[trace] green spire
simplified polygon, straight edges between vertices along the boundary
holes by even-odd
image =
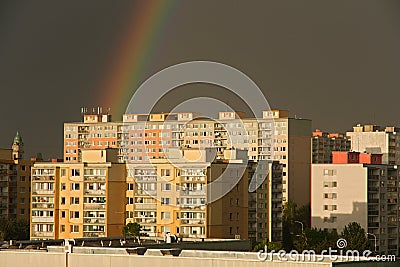
[[[14,138],[14,143],[22,143],[22,138],[17,130],[16,136]]]

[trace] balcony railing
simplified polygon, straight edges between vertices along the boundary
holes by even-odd
[[[104,190],[92,190],[86,189],[88,190],[84,190],[84,194],[91,195],[105,195],[106,193],[106,191]]]
[[[32,203],[32,208],[35,209],[50,209],[54,208],[54,203]]]
[[[54,189],[50,189],[52,190],[34,190],[33,189],[32,194],[39,195],[43,195],[52,194],[50,195],[54,194]]]
[[[141,224],[154,224],[156,223],[156,219],[154,218],[135,218],[135,222]]]
[[[181,193],[183,195],[195,196],[206,195],[206,191],[204,190],[182,190]]]
[[[85,203],[83,207],[85,211],[86,210],[105,210],[106,206],[106,204],[102,203]]]
[[[134,204],[135,206],[135,210],[156,210],[157,208],[157,204],[155,203],[136,203]]]
[[[103,181],[103,183],[106,179],[106,177],[104,176],[86,176],[85,174],[84,179],[84,181]]]
[[[34,178],[31,180],[36,181],[52,181],[54,180],[54,176],[52,175],[50,176],[35,176],[31,177]]]
[[[32,221],[33,223],[38,222],[46,223],[50,222],[54,222],[54,217],[50,217],[38,216],[32,216]]]
[[[190,224],[191,225],[204,225],[204,219],[187,219],[181,218],[181,220],[180,221],[182,225]]]
[[[105,233],[103,232],[84,232],[83,235],[83,237],[105,237]]]
[[[54,232],[32,232],[32,236],[35,237],[54,237]]]
[[[105,224],[105,220],[106,222],[105,218],[84,218],[84,223],[91,224]]]

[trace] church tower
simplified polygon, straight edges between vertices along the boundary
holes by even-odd
[[[22,138],[17,130],[16,137],[15,135],[12,146],[13,153],[12,151],[13,160],[19,160],[23,159],[24,150],[23,149],[24,145],[23,144]]]

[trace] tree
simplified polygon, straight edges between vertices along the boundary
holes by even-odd
[[[347,244],[346,249],[349,250],[359,250],[357,251],[372,250],[371,245],[367,237],[366,238],[366,233],[359,223],[355,222],[352,222],[347,225],[344,228],[340,235],[340,237],[346,240]]]
[[[317,253],[321,253],[322,251],[332,247],[332,248],[336,247],[336,242],[338,238],[338,235],[336,231],[331,231],[323,230],[315,228],[310,229],[306,228],[304,232],[304,236],[300,235],[295,237],[295,249],[300,252],[306,249],[309,250],[313,250]]]
[[[0,240],[28,240],[29,238],[29,223],[27,220],[21,219],[15,220],[17,219],[9,218],[0,218]]]
[[[282,218],[283,236],[283,246],[287,252],[295,248],[295,244],[300,242],[296,236],[297,235],[301,235],[302,237],[303,246],[306,247],[305,237],[305,233],[302,232],[302,226],[304,230],[310,227],[310,205],[305,205],[298,208],[296,203],[290,200],[284,205]],[[303,226],[299,223],[297,222],[302,222]]]
[[[134,223],[130,222],[124,226],[122,230],[122,234],[124,237],[128,236],[139,237],[140,235],[141,227],[142,229],[141,225],[135,222]]]
[[[265,240],[255,245],[253,249],[254,252],[257,252],[261,250],[265,251],[265,245],[267,244],[268,251],[272,251],[273,250],[278,251],[282,249],[283,247],[281,242],[268,242]]]

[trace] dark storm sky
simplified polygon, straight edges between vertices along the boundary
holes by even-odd
[[[165,67],[181,62],[193,60],[208,60],[221,62],[233,66],[250,76],[264,92],[271,107],[289,109],[293,115],[313,119],[313,127],[329,131],[346,131],[355,124],[372,122],[383,125],[389,124],[400,125],[397,107],[400,95],[400,1],[319,1],[217,1],[178,1],[171,11],[152,59],[145,68],[141,81]],[[103,78],[111,68],[111,63],[121,38],[130,26],[125,24],[139,14],[144,1],[98,1],[4,1],[0,2],[0,88],[1,92],[0,119],[0,147],[9,147],[15,133],[18,129],[23,136],[28,157],[40,151],[47,157],[62,156],[62,122],[80,120],[80,106],[113,105],[99,95]]]

